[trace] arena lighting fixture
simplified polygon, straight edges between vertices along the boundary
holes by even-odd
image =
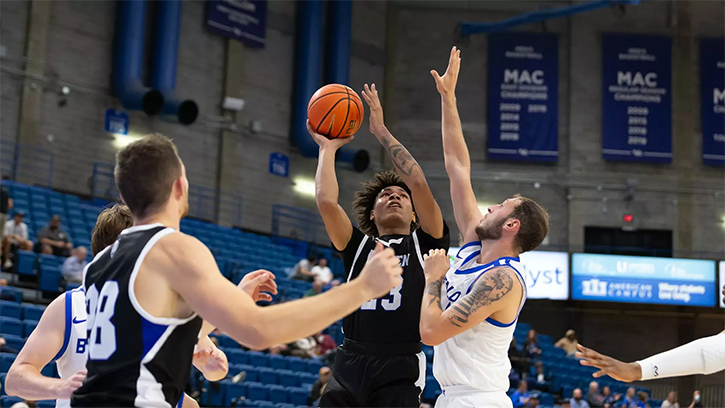
[[[112,144],[116,149],[120,150],[122,149],[131,143],[142,138],[144,136],[134,134],[130,134],[126,135],[114,133],[113,138]]]
[[[293,188],[294,191],[302,195],[314,197],[316,192],[314,180],[302,177],[298,177],[293,180],[294,185]]]

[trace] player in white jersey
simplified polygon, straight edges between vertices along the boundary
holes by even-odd
[[[519,313],[526,299],[526,289],[518,254],[535,249],[542,242],[548,231],[548,213],[533,200],[517,195],[489,208],[484,216],[480,211],[471,183],[470,159],[463,135],[456,105],[455,90],[460,64],[460,51],[452,47],[447,71],[442,77],[432,71],[442,102],[442,131],[445,165],[450,181],[450,190],[456,223],[465,243],[457,255],[452,268],[446,251],[434,250],[426,255],[424,270],[426,281],[426,290],[421,309],[420,332],[423,343],[435,346],[433,373],[444,391],[435,407],[511,407],[513,402],[505,395],[509,385],[508,376],[511,367],[508,357],[508,349]]]
[[[14,395],[30,400],[41,400],[56,399],[56,407],[70,407],[69,398],[71,393],[80,386],[86,375],[87,346],[86,309],[86,300],[84,290],[80,287],[60,295],[48,306],[36,328],[31,335],[8,372],[5,385],[8,395]],[[133,224],[127,206],[117,205],[103,211],[99,218],[92,237],[92,248],[94,255],[102,249],[114,242],[119,233]],[[202,336],[199,341],[195,355],[194,364],[208,380],[214,381],[222,379],[226,376],[228,366],[225,354],[217,349],[207,336]],[[45,377],[40,372],[44,366],[55,360],[60,379]],[[198,407],[197,402],[185,395],[182,407]]]

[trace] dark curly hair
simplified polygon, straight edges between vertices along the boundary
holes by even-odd
[[[362,190],[356,192],[353,204],[354,213],[357,218],[358,223],[358,227],[364,234],[377,237],[379,233],[374,221],[370,219],[370,215],[375,205],[379,193],[385,188],[391,186],[397,186],[404,189],[412,199],[412,195],[410,190],[400,177],[393,171],[388,171],[378,173],[374,176],[373,180],[369,180],[362,183]],[[418,222],[412,221],[410,227],[411,232],[415,231],[418,227]]]

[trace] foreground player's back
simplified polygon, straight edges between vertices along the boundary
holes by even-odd
[[[135,226],[124,231],[115,244],[101,252],[87,268],[84,283],[88,313],[88,376],[82,387],[76,391],[72,399],[72,406],[133,406],[166,407],[174,406],[181,398],[189,376],[193,351],[201,326],[201,319],[194,314],[185,319],[154,317],[141,308],[134,292],[134,284],[140,268],[148,252],[159,239],[176,230],[159,224]],[[113,395],[113,401],[109,400],[108,395]]]

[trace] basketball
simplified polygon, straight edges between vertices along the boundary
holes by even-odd
[[[339,84],[329,84],[318,89],[311,98],[308,104],[308,118],[312,129],[316,132],[325,136],[330,139],[351,137],[357,132],[361,125],[364,115],[362,102],[358,94],[352,88]]]

